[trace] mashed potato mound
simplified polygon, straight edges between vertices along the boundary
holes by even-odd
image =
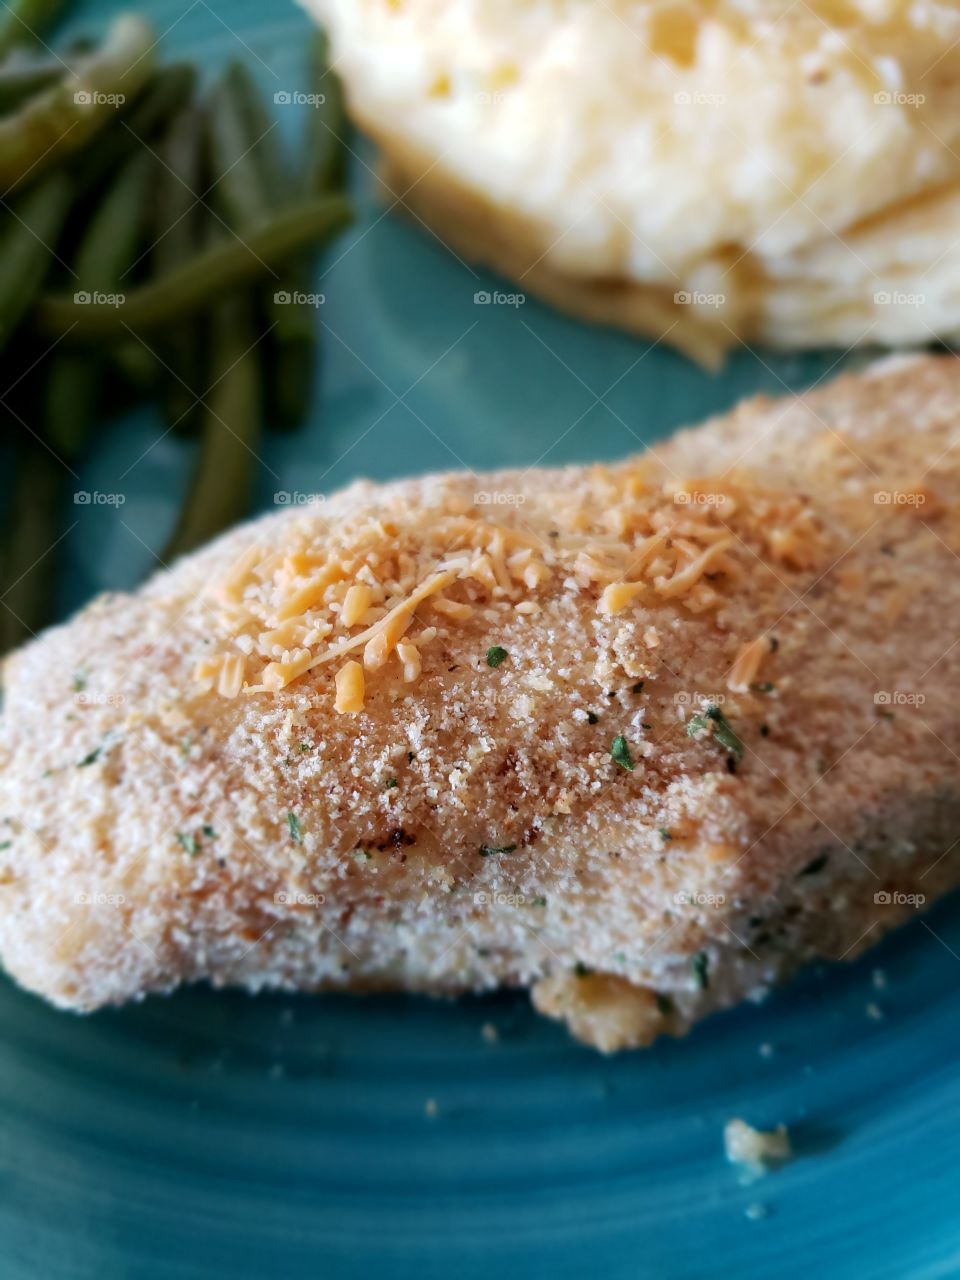
[[[932,0],[675,0],[526,0],[303,0],[329,31],[353,115],[381,146],[389,189],[463,255],[489,264],[569,310],[670,341],[709,361],[739,341],[761,341],[786,348],[863,342],[914,343],[956,334],[960,322],[960,5]]]

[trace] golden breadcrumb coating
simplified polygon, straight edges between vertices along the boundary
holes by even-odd
[[[16,980],[61,1006],[84,1011],[196,980],[277,989],[403,989],[447,994],[517,985],[531,987],[535,1004],[605,1051],[644,1042],[766,988],[812,956],[849,957],[960,880],[955,852],[959,599],[957,591],[960,361],[923,358],[887,362],[797,400],[756,400],[623,464],[354,485],[328,500],[245,524],[129,595],[108,595],[7,659],[0,741],[0,956]]]

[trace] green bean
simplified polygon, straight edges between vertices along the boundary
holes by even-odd
[[[57,241],[67,215],[71,197],[71,183],[63,172],[55,172],[39,182],[12,204],[12,216],[7,217],[0,236],[0,350],[4,346],[37,296],[51,265]]]
[[[308,115],[303,148],[305,159],[302,169],[305,194],[321,193],[339,187],[344,177],[346,140],[348,129],[342,84],[339,77],[329,66],[329,47],[325,32],[319,31],[311,41],[311,88],[321,99]]]
[[[136,254],[142,235],[144,203],[154,160],[148,152],[139,152],[123,169],[95,212],[80,241],[74,265],[77,296],[86,294],[91,304],[98,294],[114,295],[119,301],[123,276]],[[56,353],[48,373],[45,398],[47,435],[57,452],[75,458],[88,441],[96,414],[104,365],[94,354]]]
[[[36,324],[45,336],[69,336],[70,341],[89,341],[111,336],[126,329],[149,330],[210,307],[212,297],[263,276],[264,271],[284,262],[311,243],[323,243],[350,223],[352,215],[350,206],[341,197],[327,196],[289,207],[239,239],[221,240],[152,281],[129,292],[122,308],[99,304],[80,306],[65,297],[43,296],[36,307]]]
[[[196,81],[196,70],[188,64],[172,64],[159,70],[120,117],[107,129],[99,140],[97,148],[80,155],[76,178],[82,193],[96,192],[130,156],[142,150],[144,142],[149,142],[192,97]]]
[[[0,599],[0,648],[7,651],[33,635],[51,620],[55,559],[52,551],[61,536],[62,521],[59,509],[64,497],[64,468],[46,449],[31,444],[24,449],[18,460],[15,489],[9,523],[4,536],[2,561],[3,583]]]
[[[115,116],[117,107],[137,92],[150,74],[154,35],[145,21],[136,15],[122,15],[115,20],[101,49],[81,61],[73,73],[28,101],[16,113],[0,120],[0,192],[5,192],[28,176],[32,179],[66,155],[78,151]]]
[[[280,144],[276,118],[266,107],[254,78],[244,63],[234,62],[226,70],[224,80],[235,96],[250,141],[263,188],[274,204],[279,203],[286,191],[289,177]]]
[[[200,545],[247,513],[257,467],[261,412],[260,400],[261,380],[260,361],[249,304],[240,298],[219,304],[211,321],[214,383],[204,407],[204,423],[199,455],[190,488],[174,531],[162,557],[166,563]]]
[[[160,163],[154,206],[154,233],[156,238],[151,257],[151,270],[161,273],[173,269],[201,247],[200,224],[201,206],[198,202],[204,178],[203,169],[204,113],[191,105],[177,115],[157,146]],[[199,397],[202,391],[204,332],[199,320],[193,316],[178,324],[161,337],[159,351],[170,376],[162,381],[161,396],[167,423],[179,433],[188,434],[195,430],[199,420]]]
[[[64,0],[5,0],[3,17],[0,21],[0,58],[5,57],[15,46],[39,40],[59,17]]]
[[[214,188],[214,197],[233,228],[240,232],[264,218],[290,185],[280,149],[274,143],[275,122],[271,122],[252,76],[242,64],[232,63],[211,96],[210,147],[215,170],[223,175]],[[295,303],[296,296],[310,292],[309,260],[299,259],[283,267],[276,279],[265,287],[263,302],[270,324],[270,375],[267,380],[268,417],[272,425],[294,426],[304,418],[312,395],[316,345],[315,322],[304,306]]]
[[[233,63],[211,94],[209,108],[209,144],[215,180],[212,190],[213,199],[233,229],[240,232],[265,220],[268,216],[272,200],[268,194],[258,151],[266,143],[250,127],[240,86],[245,78],[241,67]]]
[[[21,58],[13,62],[9,61],[0,66],[0,113],[5,113],[21,105],[23,101],[48,88],[66,74],[65,64],[57,59],[27,60]]]

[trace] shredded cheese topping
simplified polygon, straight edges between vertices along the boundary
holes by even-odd
[[[591,467],[584,484],[564,492],[539,492],[526,502],[497,508],[495,520],[453,485],[424,509],[400,489],[388,494],[377,514],[369,508],[337,523],[314,513],[287,520],[280,546],[254,545],[246,549],[215,589],[226,647],[196,667],[198,683],[225,696],[279,692],[318,666],[337,663],[335,710],[351,715],[363,710],[367,678],[394,664],[405,683],[414,683],[422,672],[424,647],[481,612],[489,620],[492,610],[535,619],[545,598],[565,593],[592,595],[601,617],[668,602],[697,614],[713,608],[763,561],[775,561],[779,569],[811,569],[823,555],[824,533],[806,498],[791,494],[773,494],[732,473],[721,478],[670,486],[650,477],[650,463],[638,462],[618,468]],[[731,673],[731,689],[751,682],[762,658],[761,637],[744,648]],[[420,633],[410,635],[415,618],[420,618]]]

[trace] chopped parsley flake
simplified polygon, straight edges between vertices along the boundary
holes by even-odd
[[[287,816],[288,827],[290,835],[294,842],[298,844],[302,844],[302,831],[300,821],[298,817],[294,812],[290,811]]]
[[[77,767],[84,767],[89,766],[96,762],[101,754],[103,747],[99,746],[94,749],[78,762]]]
[[[357,861],[362,861],[364,862],[372,860],[372,854],[366,850],[361,848],[354,851],[353,855]]]
[[[721,710],[714,705],[706,707],[703,713],[693,715],[688,723],[686,733],[693,738],[712,725],[713,736],[718,743],[732,753],[737,760],[742,759],[744,747]]]
[[[177,841],[187,853],[193,856],[197,854],[199,850],[199,845],[196,839],[192,836],[183,832],[177,832],[176,837]]]
[[[706,990],[709,986],[709,978],[708,973],[709,959],[706,952],[700,951],[693,958],[692,963],[695,976],[701,990]]]
[[[624,769],[630,771],[634,770],[634,763],[625,738],[622,734],[615,737],[611,745],[610,753],[613,760]]]
[[[659,834],[664,841],[669,841],[673,839],[672,833],[666,828],[662,827],[657,830],[659,830]]]
[[[202,828],[202,834],[209,839],[216,839],[217,837],[215,829],[210,824],[205,824]]]
[[[390,777],[385,780],[382,786],[383,791],[395,788],[398,786],[398,781],[396,777]]]
[[[538,895],[531,899],[530,906],[538,908],[545,908],[547,904],[547,900],[545,896],[541,895]]]
[[[509,656],[507,651],[500,646],[493,646],[487,649],[486,659],[487,665],[491,668],[498,668]]]
[[[479,849],[480,856],[485,857],[500,854],[506,854],[514,852],[517,847],[515,843],[502,846],[490,846],[482,845]]]
[[[299,745],[299,751],[302,753],[306,753],[312,749],[312,745],[310,743],[302,742]]]
[[[86,673],[82,671],[78,671],[73,678],[73,688],[75,692],[82,692],[86,687],[88,678]]]
[[[5,840],[0,843],[0,851],[4,851],[12,847],[12,840]]]

